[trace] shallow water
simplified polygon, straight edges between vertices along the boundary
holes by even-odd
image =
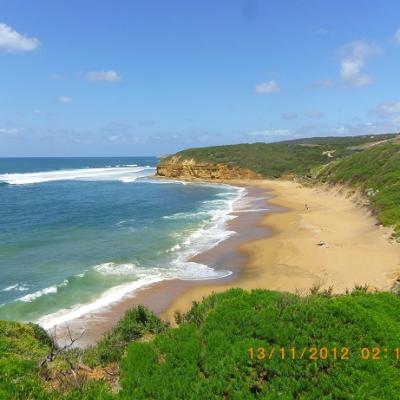
[[[0,318],[38,322],[47,328],[106,306],[146,284],[167,279],[207,279],[227,276],[231,271],[215,270],[205,265],[186,261],[192,256],[213,246],[231,234],[226,228],[234,202],[243,196],[245,190],[226,185],[183,184],[179,182],[153,179],[157,158],[80,158],[0,159]]]

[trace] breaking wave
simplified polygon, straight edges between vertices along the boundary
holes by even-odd
[[[155,171],[155,167],[145,166],[138,166],[133,164],[124,166],[100,168],[88,168],[64,170],[59,170],[42,172],[26,173],[9,173],[0,175],[0,183],[4,183],[14,185],[34,184],[41,183],[67,180],[90,181],[120,181],[126,183],[133,182],[139,178],[141,178],[153,175]]]

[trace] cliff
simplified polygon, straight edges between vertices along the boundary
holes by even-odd
[[[185,159],[179,156],[173,156],[164,160],[159,164],[157,166],[157,176],[190,179],[203,179],[210,180],[214,179],[219,180],[242,179],[255,179],[260,177],[258,174],[250,170],[227,164],[219,163],[213,164],[215,163],[198,162],[193,159]]]
[[[259,177],[272,178],[280,178],[290,176],[308,176],[311,169],[331,162],[340,160],[355,153],[366,151],[370,147],[378,147],[387,142],[397,140],[398,134],[388,134],[386,135],[374,135],[350,137],[323,137],[299,139],[289,141],[270,143],[249,143],[186,149],[162,159],[159,165],[157,174],[161,176],[185,178],[215,179],[252,178]],[[373,145],[379,142],[379,146]]]

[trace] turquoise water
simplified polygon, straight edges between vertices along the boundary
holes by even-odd
[[[190,257],[214,245],[232,234],[224,227],[234,202],[243,195],[243,189],[222,185],[184,184],[180,182],[153,179],[157,158],[74,158],[0,159],[0,318],[37,322],[47,328],[105,307],[146,284],[167,279],[206,279],[227,276],[229,271],[217,271],[205,265],[188,262]]]

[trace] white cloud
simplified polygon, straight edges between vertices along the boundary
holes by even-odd
[[[36,49],[39,45],[39,40],[34,37],[29,37],[22,35],[4,23],[0,23],[0,50],[7,52],[17,52],[32,51]]]
[[[394,37],[396,44],[400,46],[400,27],[396,32],[394,36]]]
[[[58,98],[59,102],[67,104],[65,103],[69,103],[72,102],[72,98],[67,96],[61,96]]]
[[[381,103],[372,110],[373,113],[377,114],[382,117],[386,117],[400,115],[400,101],[396,102],[385,102]]]
[[[350,87],[362,87],[370,84],[374,81],[370,75],[363,73],[363,71],[367,59],[374,55],[380,54],[382,52],[380,48],[374,44],[365,40],[356,40],[342,47],[341,52],[341,63],[340,75],[345,84]]]
[[[90,81],[102,81],[115,82],[121,80],[121,78],[116,71],[112,70],[107,70],[109,71],[91,71],[85,74],[85,79],[89,80]]]
[[[320,118],[324,116],[324,113],[318,110],[309,110],[304,113],[304,114],[306,117],[313,118]]]
[[[280,88],[274,79],[269,81],[260,83],[261,84],[256,85],[255,90],[256,93],[261,94],[265,94],[278,93],[280,92]]]
[[[247,134],[250,136],[289,136],[293,134],[293,131],[289,129],[270,129],[272,130],[254,131]]]
[[[16,128],[0,128],[0,134],[14,135],[14,134],[18,133],[18,129]]]

